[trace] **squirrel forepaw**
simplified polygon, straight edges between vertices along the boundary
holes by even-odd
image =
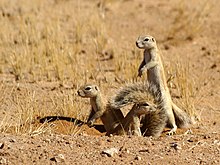
[[[138,77],[141,77],[142,76],[142,72],[139,71],[138,73]]]
[[[142,76],[145,69],[144,67],[139,70],[138,71],[138,77],[141,77]]]
[[[92,127],[94,122],[95,121],[91,120],[87,122],[87,125],[90,127]]]
[[[167,134],[170,136],[175,134],[177,129],[177,127],[175,127],[171,129]]]

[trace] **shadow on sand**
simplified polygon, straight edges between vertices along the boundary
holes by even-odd
[[[41,124],[42,123],[47,122],[52,122],[58,120],[63,120],[74,123],[74,125],[78,126],[79,127],[83,125],[83,124],[87,124],[83,121],[79,120],[75,118],[68,117],[58,116],[47,116],[45,117],[44,117],[39,120]],[[104,125],[98,124],[94,124],[92,127],[99,131],[101,133],[107,132],[106,131],[104,127]]]

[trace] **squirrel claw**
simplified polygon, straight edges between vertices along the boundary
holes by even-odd
[[[137,77],[142,77],[142,73],[139,72]]]
[[[170,131],[166,134],[169,136],[171,136],[175,134],[175,132],[171,131]]]
[[[176,132],[177,127],[173,128],[167,133],[169,136],[170,136],[175,134]]]
[[[88,121],[86,124],[90,127],[94,126],[93,125],[93,121]]]

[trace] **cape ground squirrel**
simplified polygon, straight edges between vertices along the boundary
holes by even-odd
[[[172,128],[169,132],[169,134],[172,134],[176,132],[177,126],[175,122],[175,119],[173,111],[177,114],[180,114],[185,112],[182,110],[172,102],[171,96],[167,84],[166,80],[163,66],[159,52],[158,48],[157,47],[156,41],[152,36],[148,35],[144,36],[141,36],[137,39],[136,44],[137,48],[144,49],[144,58],[138,69],[138,76],[141,76],[144,70],[147,70],[147,79],[149,83],[149,85],[155,85],[159,92],[160,101],[163,108],[166,111],[168,119],[168,123],[171,127]]]
[[[101,93],[98,87],[99,86],[87,84],[81,87],[77,92],[79,96],[86,98],[90,98],[90,103],[92,108],[91,112],[87,121],[87,124],[91,126],[95,121],[96,119],[101,118],[102,121],[107,132],[107,134],[112,132],[116,127],[118,124],[124,117],[120,109],[116,109],[113,111],[108,108],[104,103],[102,99]]]
[[[141,122],[143,126],[142,125],[141,130],[144,136],[159,136],[163,130],[166,125],[167,121],[167,116],[166,109],[163,108],[163,103],[160,98],[160,93],[154,85],[145,84],[141,83],[137,83],[133,84],[127,85],[122,88],[116,92],[115,96],[111,97],[110,104],[114,109],[121,108],[124,106],[131,104],[138,103],[145,101],[152,102],[157,106],[157,111],[145,115]],[[191,120],[188,114],[184,111],[176,111],[174,108],[174,114],[176,123],[178,127],[187,127],[190,123],[191,125]],[[152,93],[155,97],[153,99]]]
[[[138,104],[146,101],[155,103],[155,105],[150,105],[153,106],[156,110],[150,113],[146,113],[146,114],[142,116],[141,125],[142,123],[141,131],[144,136],[152,136],[156,137],[160,136],[162,132],[166,125],[167,119],[166,111],[162,110],[160,101],[158,97],[153,98],[152,93],[155,93],[155,97],[157,94],[157,90],[154,86],[150,86],[146,84],[138,83],[134,84],[130,84],[125,86],[116,92],[115,96],[112,97],[109,102],[112,108],[117,109],[117,108],[121,108],[130,104]]]
[[[140,103],[135,103],[132,108],[128,113],[121,123],[122,124],[122,128],[121,126],[116,127],[113,134],[120,134],[118,135],[126,134],[130,135],[130,134],[134,135],[141,136],[144,131],[144,135],[149,136],[159,137],[164,128],[164,127],[166,124],[166,114],[162,111],[158,110],[155,105],[151,104],[147,102],[138,102]],[[140,119],[141,115],[145,117],[149,117],[143,121],[147,121],[144,123],[146,127],[146,128],[143,132],[141,128],[141,126]],[[123,128],[125,129],[120,129]]]

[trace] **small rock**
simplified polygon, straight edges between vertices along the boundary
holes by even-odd
[[[194,137],[191,137],[186,141],[191,142],[198,142],[198,138]]]
[[[136,156],[135,159],[136,160],[141,160],[141,157],[140,156]]]
[[[7,161],[4,157],[0,157],[0,164],[6,164],[7,162]]]
[[[3,149],[4,147],[4,143],[0,143],[0,149]]]
[[[59,154],[50,159],[52,161],[54,161],[58,163],[63,162],[64,162],[65,159],[63,154]]]
[[[209,135],[204,135],[203,137],[204,139],[208,139],[212,137]]]
[[[131,152],[126,148],[122,147],[118,150],[121,151],[124,153],[130,154],[129,153]]]
[[[216,145],[220,146],[220,141],[216,140],[215,139],[213,143]]]
[[[81,49],[80,54],[86,54],[86,50],[82,50]]]
[[[112,148],[108,149],[104,150],[103,149],[102,154],[108,155],[106,156],[112,157],[115,155],[113,154],[118,154],[119,150],[116,148]]]
[[[181,150],[182,149],[176,142],[172,142],[174,143],[171,143],[171,147],[175,149],[176,150]]]
[[[213,69],[217,67],[217,64],[214,64],[209,68]]]
[[[14,139],[9,139],[9,142],[13,143],[17,141]]]
[[[148,149],[141,149],[143,150],[139,150],[139,152],[145,152],[150,153],[150,150]]]
[[[124,150],[128,155],[130,152],[130,150],[126,149]]]
[[[44,140],[46,143],[50,143],[52,141],[50,139],[46,139]]]
[[[205,45],[204,47],[203,45],[201,48],[202,51],[205,51],[206,49]]]

